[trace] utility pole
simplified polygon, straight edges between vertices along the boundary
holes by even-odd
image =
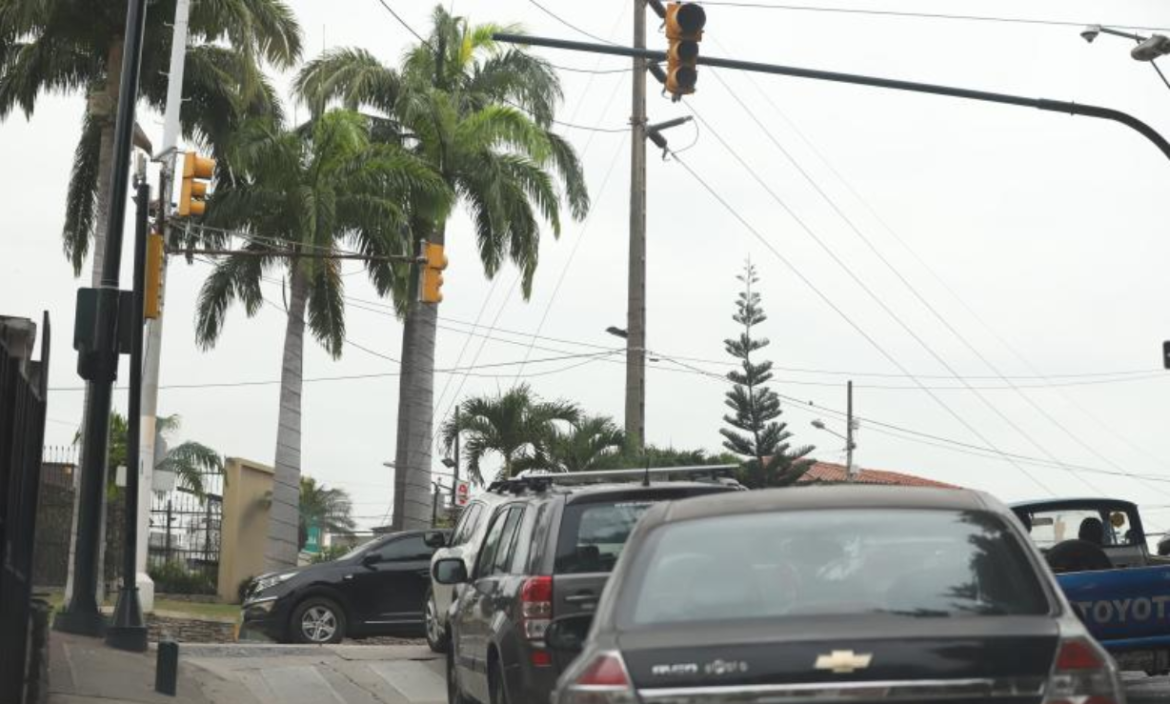
[[[646,298],[646,85],[647,63],[645,57],[635,56],[633,62],[631,133],[631,158],[629,259],[625,412],[625,432],[628,440],[636,450],[644,448],[645,431]],[[634,49],[644,50],[646,46],[646,18],[647,0],[634,0]]]
[[[459,481],[460,465],[460,407],[457,403],[454,410],[454,420],[456,432],[454,439],[454,451],[453,464],[451,468],[453,472],[453,480],[451,490],[451,504],[454,509],[456,505],[457,494],[456,494]]]
[[[91,337],[79,350],[79,371],[87,383],[89,402],[85,410],[82,458],[83,462],[74,555],[74,588],[68,605],[57,617],[55,625],[61,631],[94,636],[104,634],[105,622],[98,608],[96,595],[100,567],[98,561],[111,399],[119,358],[119,283],[123,233],[143,41],[145,30],[146,0],[132,0],[128,3],[119,97],[116,117],[110,200],[107,218],[107,233],[100,286],[95,290],[91,329],[75,331],[75,338]],[[87,290],[79,291],[79,302]]]
[[[853,385],[851,379],[847,383],[847,425],[846,440],[847,462],[847,482],[853,482],[856,478],[856,472],[853,460],[853,451],[855,447],[854,439],[853,398]]]
[[[139,465],[141,469],[138,497],[138,536],[148,536],[152,494],[152,484],[155,455],[158,389],[160,369],[166,270],[166,253],[160,277],[159,312],[157,317],[147,321],[141,396]],[[177,0],[175,14],[169,70],[162,150],[157,159],[161,161],[159,191],[158,232],[167,238],[167,219],[169,215],[177,155],[189,18],[190,0]],[[136,580],[143,611],[153,611],[154,586],[147,569],[148,540],[140,539],[136,552]]]
[[[116,648],[137,652],[147,651],[147,631],[139,597],[136,577],[137,547],[139,542],[138,521],[138,508],[140,481],[139,468],[134,461],[138,456],[142,358],[144,339],[145,272],[146,268],[150,189],[146,179],[146,160],[140,156],[136,185],[136,206],[132,292],[132,312],[130,316],[131,340],[129,382],[127,455],[130,459],[126,470],[122,582],[113,620],[106,632],[106,644]]]

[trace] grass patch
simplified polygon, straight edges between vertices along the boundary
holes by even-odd
[[[240,607],[234,604],[191,602],[180,600],[174,600],[161,597],[155,599],[154,607],[156,611],[162,611],[179,616],[199,619],[204,618],[216,620],[233,620],[237,617]],[[63,607],[64,597],[63,592],[55,591],[45,597],[55,613]],[[115,601],[108,599],[103,605],[112,609]]]

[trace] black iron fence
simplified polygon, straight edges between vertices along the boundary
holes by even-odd
[[[43,324],[40,362],[34,362],[31,353],[36,337],[36,326],[29,320],[0,317],[0,702],[20,702],[24,700],[28,661],[29,629],[39,484],[39,475],[45,418],[50,332],[47,315]]]
[[[155,592],[194,594],[212,594],[216,592],[219,566],[221,541],[223,476],[216,473],[200,474],[204,492],[199,494],[184,486],[165,493],[156,493],[152,502],[148,543],[149,576],[155,581]]]
[[[69,552],[73,527],[72,523],[78,471],[76,451],[74,446],[54,447],[45,447],[42,457],[40,480],[40,494],[37,506],[37,529],[35,539],[33,578],[36,587],[63,588],[67,582]]]

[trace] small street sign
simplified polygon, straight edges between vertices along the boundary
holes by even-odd
[[[315,523],[310,523],[307,528],[307,536],[305,545],[303,550],[307,553],[314,554],[319,554],[321,549],[320,542],[320,526]]]
[[[458,507],[463,507],[467,505],[470,499],[470,482],[466,480],[457,480],[455,487],[455,505]]]

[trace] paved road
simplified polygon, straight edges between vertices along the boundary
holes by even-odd
[[[183,660],[194,670],[209,673],[202,688],[213,702],[303,704],[446,704],[444,662],[424,646],[268,646],[246,645],[207,646],[185,646]]]

